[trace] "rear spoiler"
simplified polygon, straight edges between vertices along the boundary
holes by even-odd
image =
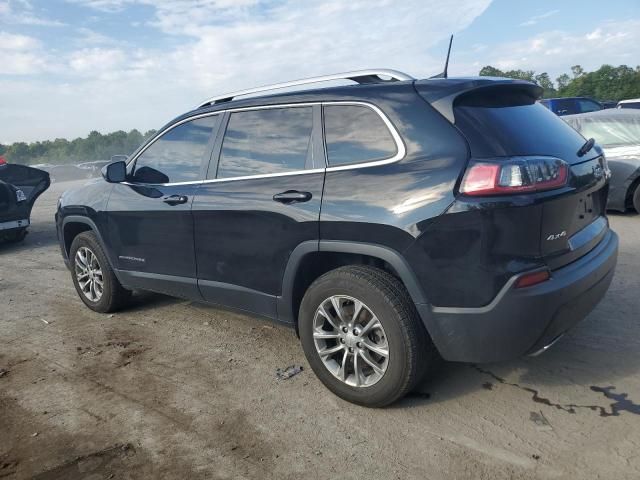
[[[535,83],[529,81],[489,77],[480,77],[476,78],[442,79],[435,78],[417,81],[413,84],[417,91],[427,102],[452,123],[455,123],[454,108],[455,104],[466,98],[470,100],[473,96],[477,100],[483,97],[491,97],[495,99],[501,97],[511,97],[515,94],[529,103],[533,103],[543,95],[543,89]]]

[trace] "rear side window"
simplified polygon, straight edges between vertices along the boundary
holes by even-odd
[[[454,105],[455,124],[465,136],[469,144],[472,156],[480,158],[521,155],[550,155],[570,161],[576,158],[576,153],[585,141],[583,137],[556,115],[530,97],[516,94],[510,96],[508,91],[497,89],[490,95],[478,94],[457,99]]]
[[[137,158],[133,175],[133,181],[143,183],[170,183],[200,180],[200,172],[207,148],[208,143],[218,122],[218,116],[209,116],[186,122],[173,128],[161,136],[153,143]]]
[[[304,169],[311,151],[311,144],[313,120],[312,107],[291,107],[237,112],[231,114],[223,142],[217,174],[218,178],[240,177],[264,174],[283,173]]]
[[[324,122],[327,154],[329,166],[333,166],[387,159],[394,156],[397,152],[397,147],[392,135],[382,118],[375,111],[368,107],[356,105],[326,105],[324,109]]]

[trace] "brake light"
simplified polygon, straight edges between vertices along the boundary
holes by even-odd
[[[567,180],[569,167],[564,161],[551,157],[509,157],[511,158],[476,161],[471,162],[464,176],[460,189],[461,193],[472,196],[512,194],[517,193],[528,193],[559,188],[565,185]]]

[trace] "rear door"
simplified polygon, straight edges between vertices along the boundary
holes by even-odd
[[[199,292],[197,288],[192,215],[191,208],[198,185],[204,178],[221,115],[212,115],[183,122],[172,127],[147,146],[130,166],[129,178],[127,182],[115,185],[108,202],[108,218],[109,238],[123,281],[129,286],[147,289],[190,298],[199,297]]]
[[[246,109],[225,114],[226,129],[217,141],[207,180],[199,189],[193,205],[198,284],[203,296],[207,301],[277,318],[277,299],[280,295],[285,267],[292,251],[303,242],[318,241],[319,230],[318,226],[325,170],[324,153],[321,140],[319,105],[300,105],[296,106]]]

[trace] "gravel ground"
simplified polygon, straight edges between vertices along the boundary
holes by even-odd
[[[416,393],[388,409],[374,410],[354,406],[330,394],[310,372],[293,330],[254,318],[160,295],[138,294],[131,309],[112,315],[95,314],[82,305],[74,290],[57,245],[53,217],[57,196],[71,184],[57,183],[36,204],[30,236],[21,245],[0,247],[0,478],[227,478],[271,479],[323,478],[430,479],[577,478],[640,479],[640,276],[640,215],[612,215],[609,220],[622,239],[617,274],[605,299],[589,317],[542,356],[489,365],[448,364]],[[301,364],[305,371],[287,380],[276,379],[276,369]]]

